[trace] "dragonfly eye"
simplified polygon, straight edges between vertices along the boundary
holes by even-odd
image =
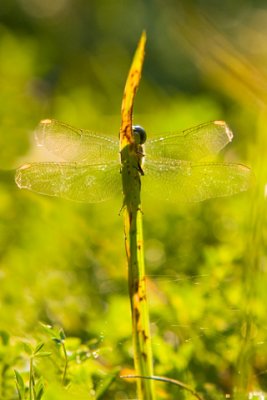
[[[147,137],[146,132],[141,126],[137,125],[136,125],[132,127],[133,129],[133,133],[136,141],[140,143],[141,145],[145,143]]]

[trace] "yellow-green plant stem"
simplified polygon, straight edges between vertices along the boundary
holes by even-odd
[[[148,376],[153,375],[153,366],[150,331],[149,326],[149,316],[147,300],[145,271],[144,258],[143,232],[142,225],[142,213],[140,207],[136,210],[126,206],[124,212],[125,243],[128,262],[128,273],[129,291],[132,316],[133,342],[135,371],[137,375]],[[137,388],[138,400],[155,400],[154,386],[152,380],[137,380]]]
[[[133,134],[132,120],[133,104],[135,96],[140,80],[144,57],[146,38],[145,32],[143,32],[139,41],[126,82],[122,101],[120,137],[121,173],[124,198],[123,203],[124,221],[125,241],[128,265],[129,293],[131,306],[133,339],[133,348],[134,362],[136,375],[153,375],[153,365],[151,345],[151,339],[149,327],[149,317],[147,301],[144,259],[143,237],[141,203],[140,196],[141,190],[142,160],[144,156],[141,137]],[[137,396],[138,400],[155,400],[154,388],[153,381],[137,380]]]
[[[139,379],[145,379],[158,381],[172,384],[180,387],[183,389],[184,389],[189,392],[199,400],[203,400],[202,398],[193,388],[186,384],[178,380],[161,376],[144,376],[130,375],[126,375],[124,376],[120,376],[125,379],[130,379],[134,378]]]

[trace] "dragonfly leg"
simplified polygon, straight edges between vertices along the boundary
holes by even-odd
[[[136,167],[136,168],[141,175],[142,176],[144,176],[144,172],[142,168],[140,163],[138,163],[138,167]]]

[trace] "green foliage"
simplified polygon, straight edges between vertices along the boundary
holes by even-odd
[[[266,41],[266,11],[262,2],[260,10],[249,2],[198,2],[203,8],[198,8],[191,2],[131,2],[63,1],[59,2],[11,0],[0,4],[0,272],[0,400],[25,399],[57,400],[90,399],[125,399],[134,397],[135,387],[131,380],[119,379],[120,375],[132,374],[131,322],[124,249],[120,198],[101,204],[88,206],[36,195],[16,189],[12,169],[27,161],[40,159],[41,155],[30,150],[34,127],[43,118],[56,118],[76,126],[118,135],[122,91],[134,48],[143,28],[147,28],[148,44],[142,81],[136,98],[134,122],[145,126],[148,136],[185,128],[213,119],[225,119],[234,131],[234,140],[223,156],[229,161],[251,165],[255,173],[255,188],[249,193],[194,205],[167,204],[151,197],[144,198],[143,207],[146,266],[152,327],[155,374],[177,379],[196,389],[206,399],[222,399],[229,393],[239,399],[258,398],[267,391],[266,280],[266,129],[267,125],[265,97]],[[193,398],[190,394],[173,385],[156,382],[158,399]]]
[[[112,383],[118,376],[119,369],[102,368],[98,360],[102,353],[96,342],[92,340],[86,343],[82,343],[78,338],[66,338],[61,328],[54,328],[43,324],[37,335],[41,337],[44,341],[34,345],[33,340],[29,341],[22,341],[18,338],[16,343],[17,349],[17,358],[11,361],[9,367],[10,371],[14,370],[15,378],[13,384],[6,388],[5,392],[2,392],[3,398],[14,398],[15,387],[20,400],[29,400],[52,399],[54,395],[58,398],[71,398],[72,395],[79,399],[91,398],[96,400],[104,398]]]

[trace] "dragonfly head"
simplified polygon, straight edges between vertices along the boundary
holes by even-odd
[[[136,144],[140,144],[141,145],[145,143],[147,137],[146,132],[142,127],[138,125],[135,125],[132,127],[133,131],[134,139]]]

